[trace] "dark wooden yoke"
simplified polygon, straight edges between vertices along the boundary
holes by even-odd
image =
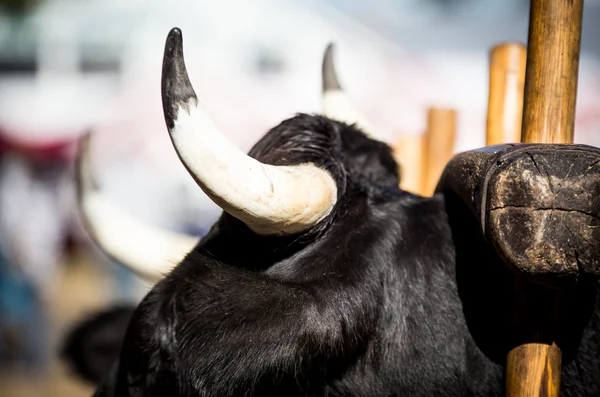
[[[573,144],[583,0],[532,0],[531,5],[522,119],[521,143],[492,146],[460,154],[449,162],[436,191],[459,198],[478,221],[485,238],[502,260],[515,274],[510,342],[506,358],[506,396],[559,396],[561,365],[561,319],[569,308],[562,291],[582,278],[597,277],[600,273],[600,149]],[[490,127],[494,114],[488,115],[488,139],[491,131]],[[490,92],[490,99],[498,94]]]
[[[462,153],[454,157],[448,164],[441,179],[438,190],[447,194],[450,190],[464,201],[476,217],[487,240],[494,248],[503,261],[529,281],[553,288],[559,288],[565,283],[571,282],[582,273],[596,275],[600,274],[600,149],[584,145],[504,144]]]
[[[477,222],[485,239],[506,265],[514,271],[513,316],[507,356],[507,396],[556,396],[559,390],[562,354],[560,348],[562,319],[567,311],[574,310],[563,298],[562,290],[577,284],[579,279],[600,276],[600,149],[584,145],[516,144],[504,144],[462,153],[454,157],[448,164],[436,189],[450,199],[462,201],[468,213],[460,215],[473,217]]]

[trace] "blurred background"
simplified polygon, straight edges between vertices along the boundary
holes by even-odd
[[[93,157],[101,186],[115,202],[146,221],[177,231],[203,235],[220,213],[182,168],[166,133],[161,105],[160,80],[163,47],[168,30],[176,25],[183,30],[188,70],[199,97],[223,131],[245,152],[270,128],[297,112],[321,112],[321,57],[328,42],[337,43],[336,59],[342,84],[375,127],[374,135],[392,145],[403,136],[424,131],[428,106],[450,107],[459,111],[455,152],[484,146],[488,85],[488,53],[491,46],[507,40],[527,41],[529,0],[229,0],[122,0],[0,0],[0,396],[90,396],[93,388],[71,376],[56,357],[64,331],[93,310],[117,302],[137,302],[151,286],[101,255],[82,228],[75,206],[72,170],[77,138],[89,131],[94,132]],[[600,0],[585,0],[575,141],[600,146]]]

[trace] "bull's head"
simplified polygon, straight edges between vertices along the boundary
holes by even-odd
[[[258,236],[288,236],[313,232],[333,217],[346,189],[349,167],[360,171],[361,176],[398,185],[397,166],[387,145],[370,139],[366,135],[356,136],[356,130],[318,118],[307,119],[313,128],[299,128],[286,121],[271,131],[246,155],[234,146],[211,121],[206,111],[198,99],[187,74],[183,55],[181,30],[175,28],[169,34],[166,42],[162,74],[162,95],[164,115],[172,142],[181,161],[199,186],[226,214],[242,222]],[[160,278],[198,244],[198,238],[171,232],[145,224],[120,210],[102,195],[93,180],[89,159],[89,136],[85,136],[78,160],[78,197],[85,222],[94,239],[111,257],[147,278],[156,280]],[[340,86],[333,63],[333,45],[328,45],[323,62],[323,91],[325,114],[329,118],[371,129],[370,125],[354,107]],[[353,156],[352,165],[347,162],[349,152]],[[375,160],[372,155],[374,149],[377,155]]]

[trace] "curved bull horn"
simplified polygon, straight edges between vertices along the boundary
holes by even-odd
[[[93,240],[112,258],[144,278],[154,282],[158,281],[177,264],[197,245],[200,238],[168,231],[140,221],[117,207],[101,193],[93,177],[90,155],[90,136],[89,132],[82,138],[76,162],[77,200],[84,223]]]
[[[295,234],[313,226],[329,214],[337,200],[337,187],[335,181],[327,171],[310,164],[290,166],[275,166],[264,164],[248,156],[235,147],[215,126],[198,100],[189,79],[184,61],[181,32],[177,27],[170,31],[166,41],[162,75],[162,95],[164,115],[171,139],[180,159],[197,183],[210,198],[225,211],[243,222],[255,232],[262,235]]]
[[[336,71],[333,57],[335,48],[332,42],[327,47],[323,56],[322,71],[322,85],[323,97],[324,115],[329,118],[351,124],[355,124],[365,132],[368,136],[372,138],[373,127],[362,114],[354,105],[340,84]]]

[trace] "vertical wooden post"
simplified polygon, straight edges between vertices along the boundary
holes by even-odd
[[[456,137],[457,121],[457,113],[455,109],[435,108],[429,108],[427,116],[427,128],[424,138],[424,175],[425,185],[423,191],[424,195],[430,195],[434,193],[438,180],[442,173],[447,163],[452,157]]]
[[[573,137],[578,78],[583,5],[583,0],[532,0],[531,4],[528,43],[522,134],[522,142],[539,143],[573,143]]]
[[[504,43],[493,47],[490,53],[488,106],[486,136],[486,146],[507,143],[517,143],[521,141],[521,136],[523,101],[526,64],[526,47],[519,43]]]
[[[573,143],[583,5],[583,0],[532,0],[531,4],[522,130],[521,141],[527,143]],[[541,291],[521,281],[516,283],[515,297],[515,327],[520,343],[509,352],[507,358],[506,397],[554,397],[559,395],[562,353],[556,343],[555,326],[560,320],[560,293],[555,291]],[[530,316],[539,317],[538,313],[547,313],[547,318],[531,327]]]
[[[400,188],[407,191],[417,194],[422,195],[424,183],[423,179],[424,155],[424,134],[401,136],[394,145],[394,155],[401,168],[401,179]]]
[[[514,314],[513,331],[513,348],[507,353],[506,374],[506,397],[558,397],[560,388],[562,353],[557,343],[558,331],[560,322],[561,302],[561,296],[560,291],[555,291],[544,287],[532,285],[528,282],[518,278],[515,284],[513,307]]]

